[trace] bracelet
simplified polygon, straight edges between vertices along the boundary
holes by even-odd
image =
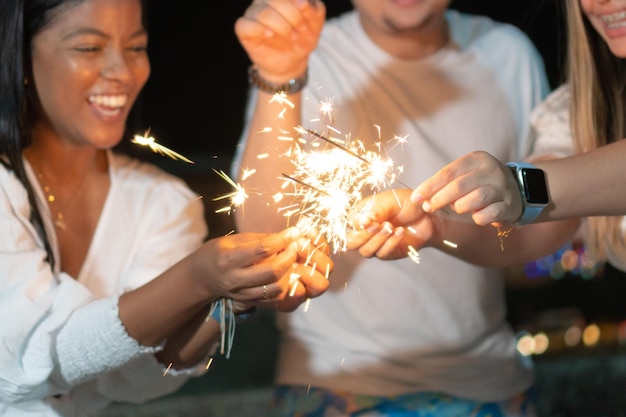
[[[248,309],[238,313],[234,313],[236,323],[241,323],[246,321],[256,313],[257,307],[252,307]],[[221,303],[217,302],[211,304],[209,317],[221,324],[222,320],[222,312]],[[231,311],[225,308],[226,319]]]
[[[238,313],[235,313],[235,318],[237,323],[241,323],[246,321],[252,317],[256,312],[257,311],[257,307],[252,307],[248,309]]]
[[[299,92],[308,84],[308,70],[300,77],[291,79],[285,83],[281,84],[274,83],[265,79],[259,74],[258,69],[255,65],[250,65],[248,72],[248,77],[251,85],[266,93],[271,94],[285,93],[286,94],[294,94]]]

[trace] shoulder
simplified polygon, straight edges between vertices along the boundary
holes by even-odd
[[[563,84],[548,95],[545,100],[538,105],[533,111],[531,115],[531,123],[535,129],[542,130],[552,130],[559,131],[569,137],[569,106],[571,93],[567,84]]]
[[[556,89],[541,103],[534,109],[531,115],[531,138],[533,142],[533,157],[549,155],[553,157],[562,157],[571,155],[576,153],[575,145],[571,135],[569,108],[570,98],[570,91],[568,86],[564,84]]]
[[[8,211],[24,211],[23,215],[27,216],[30,211],[27,193],[23,185],[12,170],[9,169],[4,162],[0,164],[0,207],[2,207]]]
[[[450,10],[446,13],[446,17],[449,24],[453,39],[462,49],[472,49],[490,51],[494,54],[515,55],[522,53],[531,54],[534,56],[538,56],[535,46],[527,35],[522,30],[511,24],[496,21],[486,16],[472,15],[459,12],[455,10]]]

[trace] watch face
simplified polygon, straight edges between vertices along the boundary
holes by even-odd
[[[523,168],[521,170],[522,177],[524,184],[524,189],[527,202],[531,204],[541,204],[543,205],[548,204],[549,200],[544,173],[541,169]]]

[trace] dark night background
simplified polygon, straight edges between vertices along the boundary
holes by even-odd
[[[129,134],[141,133],[148,128],[157,141],[194,160],[195,166],[168,159],[126,143],[127,151],[150,160],[187,180],[192,188],[204,196],[211,236],[223,235],[234,229],[232,218],[227,214],[217,214],[211,198],[231,189],[212,172],[213,168],[227,170],[241,131],[246,96],[248,59],[235,37],[233,27],[235,21],[251,2],[247,0],[212,1],[208,0],[149,0],[150,55],[152,64],[152,75],[134,110]],[[511,323],[515,326],[537,330],[563,316],[591,322],[623,323],[621,345],[613,341],[588,349],[580,347],[562,350],[536,358],[541,417],[582,416],[589,417],[626,416],[626,321],[626,277],[609,266],[591,280],[567,275],[558,279],[516,280],[507,292]],[[207,375],[191,382],[171,398],[190,396],[198,406],[210,407],[206,401],[215,401],[215,392],[227,401],[223,393],[269,386],[272,379],[277,333],[273,326],[271,312],[262,312],[238,329],[232,357],[228,359],[218,355]],[[560,7],[563,0],[452,0],[452,7],[465,12],[481,14],[516,25],[529,36],[543,57],[552,87],[556,87],[562,80],[562,58],[565,46]],[[351,8],[349,0],[326,0],[329,17]],[[183,412],[193,406],[176,402],[176,413],[167,415],[212,415],[206,407],[203,413]],[[168,398],[155,407],[162,411],[140,415],[164,415]],[[114,409],[110,415],[120,417],[121,409]],[[236,415],[221,412],[214,415]],[[238,417],[249,414],[236,412]],[[246,402],[235,397],[234,402]]]

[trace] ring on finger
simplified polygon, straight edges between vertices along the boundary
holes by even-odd
[[[271,297],[271,293],[267,285],[263,285],[263,298],[266,299],[270,299]]]

